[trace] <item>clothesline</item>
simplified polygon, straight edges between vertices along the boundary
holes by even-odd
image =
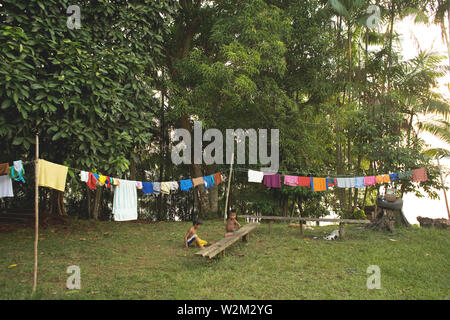
[[[295,175],[311,177],[323,176],[324,177],[345,178],[350,178],[360,176],[362,175],[362,173],[354,174],[340,174],[328,173],[324,174],[310,173],[312,172],[305,174],[304,172],[286,171],[279,171],[279,174],[284,175]],[[243,167],[234,167],[232,172],[243,172],[248,173],[249,170],[254,170],[249,168]],[[69,169],[73,171],[80,172],[87,171],[80,169],[67,166],[65,166]],[[34,163],[34,161],[23,161],[23,164],[29,164]],[[123,180],[128,180],[126,179],[120,179]]]
[[[279,171],[278,173],[282,175],[295,175],[313,177],[311,176],[318,177],[316,176],[329,177],[336,177],[334,178],[343,177],[341,178],[349,177],[349,178],[363,175],[362,173],[358,174],[350,174],[346,175],[331,173],[324,174],[310,173],[305,174],[304,172],[284,171]],[[233,168],[233,171],[242,172],[248,172],[249,170],[253,170],[255,169],[244,168],[240,167],[242,168],[236,167],[238,168]]]

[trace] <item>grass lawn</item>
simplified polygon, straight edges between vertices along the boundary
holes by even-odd
[[[225,257],[211,260],[194,255],[198,249],[184,249],[183,238],[191,223],[177,222],[161,222],[152,224],[131,222],[120,223],[74,220],[68,225],[51,226],[40,231],[38,289],[35,295],[31,296],[33,265],[33,230],[29,228],[20,228],[14,231],[0,233],[0,299],[246,299],[450,299],[450,233],[445,230],[424,229],[414,226],[407,229],[399,229],[393,234],[362,230],[355,226],[346,226],[346,240],[326,241],[321,238],[336,226],[316,227],[312,230],[306,230],[301,238],[298,229],[289,227],[286,223],[274,224],[271,234],[266,224],[260,225],[252,234],[248,243],[238,242],[228,250]],[[206,221],[198,233],[202,239],[217,241],[223,237],[223,221]],[[81,270],[81,290],[68,290],[65,283],[70,275],[65,272],[70,265],[78,265]],[[381,270],[381,289],[368,290],[366,284],[369,275],[366,271],[369,265],[378,265]]]

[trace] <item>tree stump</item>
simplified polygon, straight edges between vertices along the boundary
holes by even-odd
[[[441,219],[433,219],[425,217],[418,216],[417,219],[420,224],[421,227],[431,227],[439,229],[450,229],[450,222],[449,220],[440,218]]]
[[[410,225],[404,216],[402,210],[393,210],[385,208],[378,207],[378,211],[375,216],[375,219],[371,223],[366,226],[366,228],[379,230],[380,231],[385,231],[394,232],[396,226],[404,226],[408,227]]]

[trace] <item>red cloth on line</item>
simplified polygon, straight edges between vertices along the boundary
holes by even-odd
[[[423,182],[428,180],[427,173],[425,168],[419,168],[421,169],[417,169],[413,170],[413,175],[411,179],[411,181],[416,182]]]
[[[105,185],[107,188],[111,188],[111,183],[110,178],[108,175],[106,178]]]
[[[87,183],[87,185],[89,189],[94,190],[96,189],[97,180],[94,175],[90,172],[89,173],[89,177]]]
[[[219,173],[215,173],[214,172],[213,177],[215,184],[215,185],[219,185],[222,181],[222,177],[220,171]]]
[[[298,185],[301,186],[310,187],[311,183],[311,178],[309,177],[303,177],[299,176],[298,179]]]

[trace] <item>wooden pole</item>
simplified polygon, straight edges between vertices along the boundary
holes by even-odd
[[[233,143],[233,148],[231,160],[229,178],[228,177],[227,191],[226,200],[224,212],[224,224],[226,224],[227,216],[228,204],[230,188],[231,181],[232,175],[233,166],[234,158],[234,145]]]
[[[38,187],[39,175],[39,138],[36,134],[35,156],[36,160],[35,161],[35,230],[34,253],[34,271],[33,284],[33,288],[32,292],[34,293],[36,291],[37,283],[37,278],[38,256],[38,248],[39,226],[39,191]]]
[[[450,219],[450,213],[448,201],[443,178],[440,164],[439,159],[438,157],[437,160],[439,171],[442,188],[444,195],[446,207],[448,215],[449,221]],[[450,2],[449,5],[450,7]]]

